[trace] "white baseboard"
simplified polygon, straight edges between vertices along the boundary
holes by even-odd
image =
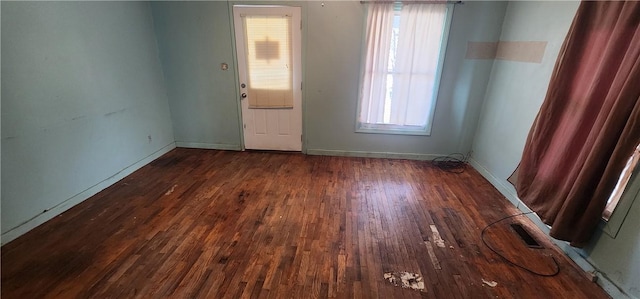
[[[438,157],[447,156],[445,155],[424,154],[412,153],[405,153],[383,152],[352,151],[333,150],[315,149],[307,149],[305,154],[311,155],[334,156],[353,157],[376,158],[402,159],[417,160],[432,160]]]
[[[571,246],[566,242],[555,239],[549,236],[549,227],[541,221],[539,217],[535,214],[527,214],[526,216],[530,219],[543,231],[550,241],[551,241],[563,251],[574,263],[580,267],[583,271],[593,273],[598,277],[597,282],[612,298],[631,298],[623,292],[610,280],[589,262],[584,256],[580,254],[579,250]],[[471,157],[468,161],[471,166],[475,169],[515,206],[524,213],[532,211],[518,198],[513,187],[506,185],[505,181],[494,176],[488,169]]]
[[[176,147],[185,148],[209,149],[222,150],[231,150],[238,151],[242,150],[241,146],[240,145],[228,144],[220,144],[208,143],[186,142],[176,142]]]
[[[3,245],[8,243],[38,226],[53,218],[94,195],[110,186],[144,166],[175,148],[176,146],[174,142],[171,143],[142,159],[132,164],[100,182],[47,210],[24,223],[2,234],[0,238],[0,243]]]

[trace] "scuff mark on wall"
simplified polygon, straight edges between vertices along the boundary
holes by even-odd
[[[126,111],[126,108],[121,109],[116,111],[109,112],[103,115],[106,117],[109,117],[116,114],[122,113]]]

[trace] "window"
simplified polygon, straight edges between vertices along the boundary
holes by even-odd
[[[248,73],[249,108],[293,108],[293,87],[292,46],[291,39],[292,35],[291,16],[287,15],[241,15],[244,21],[246,53],[246,61]]]
[[[640,143],[630,158],[620,176],[616,186],[609,199],[602,217],[605,222],[603,232],[615,239],[629,213],[634,202],[640,198],[640,179],[638,176],[640,173]]]
[[[366,40],[366,52],[363,64],[363,75],[361,83],[357,132],[374,132],[425,135],[430,134],[447,36],[451,13],[448,4],[414,4],[370,3],[368,9]]]
[[[636,148],[634,152],[627,162],[619,178],[615,188],[612,193],[608,200],[604,211],[602,216],[605,221],[609,221],[610,217],[617,206],[625,190],[626,190],[633,173],[640,160],[640,143]]]

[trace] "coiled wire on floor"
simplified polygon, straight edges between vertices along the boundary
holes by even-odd
[[[461,173],[465,171],[467,162],[467,158],[464,154],[458,153],[455,153],[440,157],[435,158],[431,161],[432,165],[438,168],[448,172],[457,173]]]

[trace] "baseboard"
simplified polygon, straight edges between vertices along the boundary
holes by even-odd
[[[549,227],[541,221],[539,217],[535,214],[527,214],[526,216],[534,222],[556,246],[562,250],[574,263],[580,267],[583,271],[593,273],[598,277],[597,282],[612,298],[631,298],[623,292],[609,279],[589,262],[576,248],[572,247],[566,242],[557,240],[549,236]],[[494,176],[488,169],[471,157],[468,161],[471,166],[475,169],[497,189],[511,203],[524,213],[532,212],[518,197],[513,187],[509,186],[502,180]]]
[[[383,152],[354,151],[331,150],[316,149],[307,149],[305,154],[312,155],[332,156],[353,157],[376,158],[403,159],[416,160],[432,160],[437,157],[446,156],[446,155],[423,154],[413,153],[405,153]]]
[[[521,205],[528,213],[530,211],[527,207],[523,205],[517,196],[513,187],[508,185],[501,180],[496,177],[486,168],[471,157],[468,159],[468,163],[482,175],[486,179],[502,194],[515,206],[522,211]]]
[[[22,224],[2,234],[0,238],[0,243],[3,245],[8,243],[38,226],[53,218],[94,195],[110,186],[137,170],[163,155],[170,151],[176,147],[175,142],[171,143],[158,150],[153,153],[130,165],[102,181],[62,202]]]
[[[231,150],[238,151],[242,150],[241,146],[240,145],[230,144],[222,144],[208,143],[186,142],[176,142],[176,147],[185,148],[209,149],[224,150]]]
[[[619,289],[607,276],[600,272],[596,271],[595,274],[597,277],[597,284],[601,286],[612,298],[621,299],[637,299],[639,297],[631,296]]]

